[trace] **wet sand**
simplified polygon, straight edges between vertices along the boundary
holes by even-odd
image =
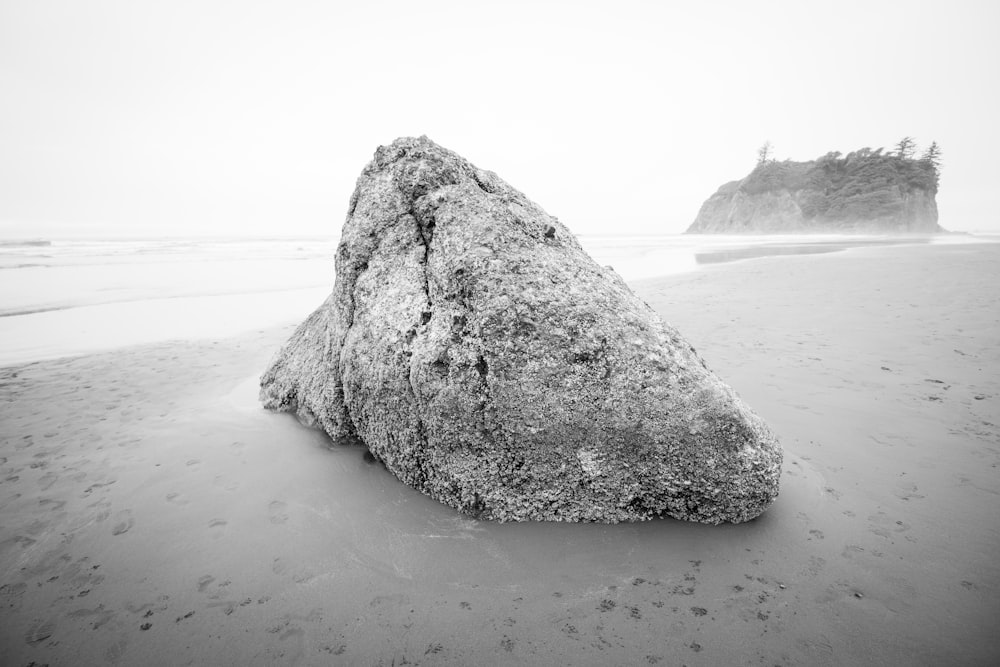
[[[999,661],[1000,539],[1000,244],[868,248],[823,255],[756,259],[633,284],[636,288],[775,429],[786,451],[781,497],[765,515],[749,524],[712,527],[667,520],[628,525],[490,524],[467,519],[399,484],[359,449],[331,448],[322,434],[256,407],[254,380],[291,329],[290,325],[218,341],[163,343],[0,369],[0,663],[6,665],[361,664],[658,664],[717,665],[995,664]]]

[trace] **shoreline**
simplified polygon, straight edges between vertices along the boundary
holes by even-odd
[[[330,260],[284,261],[273,258],[233,262],[231,249],[221,254],[229,259],[210,261],[188,258],[176,262],[154,261],[138,275],[104,273],[122,268],[119,264],[56,265],[43,270],[60,273],[26,274],[14,280],[12,272],[0,272],[0,300],[6,304],[0,315],[0,368],[163,341],[219,338],[304,320],[327,296],[332,286],[326,278],[333,270]],[[708,246],[693,245],[682,235],[655,237],[603,237],[598,245],[582,244],[600,265],[610,267],[631,284],[702,271],[716,265],[774,256],[811,255],[913,245],[917,237],[826,235],[701,235]],[[1000,242],[997,238],[964,237],[944,244],[976,244]],[[288,274],[274,285],[261,278],[284,272]],[[646,244],[650,238],[674,239],[671,245]],[[186,277],[172,285],[167,275],[179,271]],[[24,289],[23,281],[45,285],[44,289]],[[927,237],[919,237],[919,243],[938,244]],[[213,271],[222,273],[225,278],[213,277]],[[200,269],[189,275],[192,265]],[[182,238],[171,243],[184,245]],[[216,251],[203,249],[209,256]]]
[[[708,526],[665,520],[634,524],[494,524],[474,521],[422,496],[364,460],[362,448],[333,448],[322,434],[255,406],[252,382],[295,326],[266,327],[221,340],[165,342],[0,368],[4,413],[0,433],[0,646],[13,664],[390,664],[644,663],[729,664],[988,664],[1000,656],[993,620],[1000,614],[999,526],[1000,354],[995,344],[1000,325],[1000,244],[871,247],[832,254],[756,259],[629,283],[782,438],[786,456],[780,497],[760,519],[742,525]]]
[[[240,294],[171,297],[97,304],[49,310],[31,314],[0,317],[0,368],[16,367],[28,363],[105,353],[113,350],[160,344],[171,341],[214,340],[297,323],[320,304],[329,292],[329,287],[286,289]],[[261,324],[259,313],[261,308],[266,309],[272,322]]]

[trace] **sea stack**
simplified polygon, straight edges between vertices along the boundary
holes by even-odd
[[[761,514],[777,496],[782,454],[773,432],[703,362],[691,345],[635,295],[617,274],[594,263],[565,226],[506,182],[425,138],[402,138],[379,148],[357,181],[337,252],[334,292],[293,334],[261,378],[261,400],[268,409],[295,412],[303,422],[321,427],[335,442],[363,444],[398,479],[435,499],[481,519],[619,522],[666,516],[707,523],[744,522]]]
[[[938,186],[938,170],[933,158],[917,159],[865,148],[843,156],[836,151],[808,162],[763,160],[743,179],[724,184],[704,202],[687,233],[835,233],[930,234],[944,232],[938,224],[936,197]]]

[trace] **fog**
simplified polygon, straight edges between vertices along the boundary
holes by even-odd
[[[376,147],[399,136],[425,134],[516,186],[579,234],[664,234],[682,232],[717,186],[747,174],[763,141],[771,141],[776,159],[808,160],[830,151],[892,145],[908,134],[923,148],[935,139],[944,151],[939,204],[941,226],[954,230],[1000,229],[991,192],[1000,179],[997,88],[1000,49],[994,35],[1000,8],[989,2],[865,3],[721,2],[684,6],[654,2],[368,3],[187,1],[154,3],[14,0],[0,4],[0,236],[299,235],[333,235],[340,227],[355,180]]]

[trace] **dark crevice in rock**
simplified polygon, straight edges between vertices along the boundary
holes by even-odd
[[[428,324],[433,317],[433,304],[430,288],[430,265],[431,245],[435,223],[433,215],[422,216],[415,205],[415,198],[411,202],[409,214],[413,219],[417,233],[423,246],[422,269],[422,283],[427,309],[422,312],[420,318],[420,326]],[[412,365],[412,356],[410,356],[410,365],[407,385],[414,403],[414,413],[416,425],[416,439],[422,449],[427,449],[428,441],[426,424],[421,416],[421,405],[414,383],[414,377]],[[439,377],[446,378],[448,374],[448,366],[447,361],[443,362],[439,359],[432,364],[431,368]],[[423,477],[427,478],[426,470]],[[413,342],[411,338],[407,343]]]
[[[368,446],[358,434],[355,418],[347,401],[343,386],[343,367],[341,363],[342,359],[343,347],[354,324],[356,308],[356,293],[358,279],[369,267],[368,260],[377,248],[377,244],[363,260],[356,264],[352,273],[350,281],[347,285],[348,306],[345,315],[346,324],[336,345],[336,359],[331,353],[329,362],[336,366],[335,377],[337,381],[336,393],[342,408],[342,427],[346,433],[345,440]],[[350,252],[345,252],[346,257],[350,259]]]
[[[359,278],[369,267],[369,260],[378,251],[381,239],[373,235],[376,244],[362,257],[358,257],[350,252],[345,243],[341,242],[338,251],[337,263],[342,263],[346,266],[351,266],[351,259],[357,260],[349,273],[350,279],[345,285],[348,303],[345,315],[346,325],[338,345],[339,350],[354,323],[356,285]]]
[[[481,433],[488,436],[491,431],[487,416],[488,413],[487,408],[491,402],[491,396],[488,381],[489,365],[485,357],[480,353],[474,368],[479,377],[479,385],[475,395],[478,400],[478,404],[475,409],[475,418],[478,423],[478,427]]]
[[[337,442],[341,443],[367,445],[358,433],[354,416],[344,394],[341,359],[344,345],[354,325],[356,306],[356,298],[357,282],[361,275],[369,269],[369,260],[378,252],[382,238],[373,232],[369,235],[374,239],[374,244],[367,252],[353,253],[342,240],[338,248],[337,263],[351,268],[349,272],[345,271],[345,275],[349,277],[344,286],[345,299],[344,326],[335,345],[332,344],[332,337],[327,339],[324,357],[331,366],[336,368],[334,375],[336,386],[334,393],[340,406],[341,426],[345,433]],[[352,195],[347,224],[355,212],[360,192],[356,190]]]
[[[356,209],[360,196],[360,191],[356,188],[354,192],[353,192],[349,202],[349,207],[347,215],[347,220],[349,220],[353,215]]]
[[[413,218],[415,222],[417,232],[423,247],[423,257],[421,262],[423,271],[423,286],[428,309],[433,313],[433,304],[430,293],[429,272],[429,265],[431,250],[431,244],[433,237],[433,231],[435,224],[433,217],[430,217],[426,220],[421,220],[422,217],[414,207],[411,207],[410,214]]]
[[[612,360],[609,355],[609,347],[607,338],[602,338],[599,347],[595,349],[585,350],[572,354],[569,358],[570,362],[574,364],[588,364],[592,366],[603,364],[604,370],[602,380],[606,380],[611,377],[613,370]]]
[[[483,179],[477,171],[473,170],[472,173],[472,178],[475,183],[480,189],[488,194],[496,194],[497,190],[489,183]]]
[[[451,338],[452,342],[459,343],[461,342],[464,336],[467,323],[467,317],[464,315],[454,315],[452,319],[451,332]]]
[[[480,402],[479,411],[484,412],[489,399],[489,387],[488,383],[489,365],[484,356],[480,354],[474,367],[475,370],[479,376],[479,388],[478,395]]]
[[[450,367],[447,359],[439,358],[430,365],[431,370],[435,372],[440,378],[447,378],[449,374],[449,369]]]

